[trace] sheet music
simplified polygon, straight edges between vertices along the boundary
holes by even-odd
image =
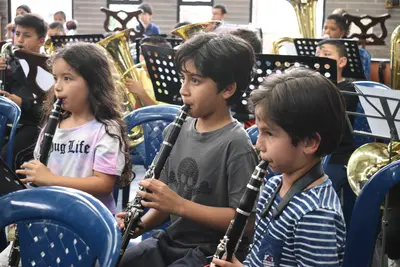
[[[400,100],[400,91],[396,90],[389,90],[377,88],[373,88],[364,86],[357,85],[356,88],[364,94],[389,98],[393,98],[387,100],[392,116]],[[381,102],[379,98],[358,96],[361,104],[363,108],[366,115],[372,115],[382,117],[382,114],[384,114],[383,108]],[[387,121],[384,117],[382,118],[371,118],[367,117],[368,123],[370,127],[372,134],[383,137],[387,138],[391,138],[389,126]],[[400,117],[399,112],[396,114],[395,121],[396,128],[398,133],[400,133]],[[376,107],[380,112],[378,112],[375,108]]]
[[[37,85],[44,91],[48,91],[54,84],[55,83],[54,76],[49,72],[43,69],[42,67],[38,66],[36,80]]]

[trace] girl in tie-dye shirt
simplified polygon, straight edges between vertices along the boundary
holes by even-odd
[[[113,82],[108,61],[102,49],[93,44],[81,43],[67,46],[59,51],[54,57],[52,63],[52,68],[55,78],[54,93],[56,98],[62,99],[62,107],[64,111],[54,136],[52,146],[49,155],[47,167],[37,160],[31,161],[23,164],[17,173],[27,175],[27,179],[22,179],[23,183],[31,182],[40,186],[61,186],[75,188],[92,194],[104,203],[115,214],[115,204],[112,192],[116,182],[122,186],[130,182],[131,170],[125,126],[119,107],[118,94]],[[43,135],[43,130],[35,147],[35,156],[39,154],[40,145]],[[46,121],[54,101],[48,101]],[[53,94],[48,100],[54,100]]]

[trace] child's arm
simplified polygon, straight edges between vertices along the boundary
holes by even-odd
[[[37,160],[35,160],[25,163],[21,166],[22,170],[17,170],[16,173],[28,176],[29,177],[21,180],[24,184],[25,183],[31,182],[39,186],[60,186],[72,188],[80,190],[89,193],[93,195],[103,195],[108,194],[112,191],[116,181],[116,176],[94,171],[93,176],[87,177],[83,179],[81,178],[76,178],[60,176],[57,176],[50,171],[46,166]]]
[[[159,180],[153,179],[147,179],[141,181],[139,184],[143,186],[153,193],[148,193],[141,191],[137,192],[139,195],[152,202],[141,201],[145,207],[157,209],[162,212],[168,213],[183,217],[219,230],[226,230],[236,211],[232,208],[211,207],[195,203],[189,200],[184,199],[171,190],[168,186]]]
[[[337,267],[341,266],[344,254],[345,239],[346,235],[345,230],[345,225],[343,219],[334,211],[323,209],[318,209],[304,215],[298,223],[294,233],[294,251],[296,262],[301,266],[305,265],[316,266],[333,266]]]
[[[131,93],[133,93],[137,95],[144,106],[156,105],[157,103],[148,95],[141,82],[139,81],[135,81],[131,79],[127,78],[125,82],[125,85]]]

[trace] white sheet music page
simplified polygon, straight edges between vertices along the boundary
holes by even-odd
[[[400,90],[389,90],[377,88],[373,88],[364,86],[357,85],[356,87],[365,95],[378,96],[387,98],[388,105],[390,109],[392,116],[400,100]],[[368,118],[367,116],[368,123],[370,127],[372,134],[382,137],[391,139],[389,126],[387,120],[384,118]],[[383,114],[385,114],[381,103],[379,98],[371,97],[367,97],[359,96],[359,99],[362,106],[366,115],[381,116],[374,106]],[[398,134],[400,134],[400,116],[399,111],[395,118],[395,123]]]

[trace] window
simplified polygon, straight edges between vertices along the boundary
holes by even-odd
[[[262,28],[263,32],[263,53],[269,53],[272,47],[272,42],[282,37],[301,37],[295,11],[289,0],[253,0],[252,5],[253,8],[252,13],[252,24],[256,27]],[[316,37],[322,36],[322,31],[324,15],[324,0],[317,1],[316,24]]]
[[[53,16],[55,12],[60,11],[65,11],[67,21],[73,19],[73,0],[64,0],[60,1],[48,0],[32,0],[28,1],[24,0],[11,0],[11,5],[9,5],[9,17],[14,21],[16,15],[16,11],[17,7],[21,5],[26,4],[31,8],[32,12],[40,15],[45,21],[49,23],[53,22]]]
[[[214,2],[213,0],[178,0],[178,22],[188,21],[192,23],[199,22],[208,21],[211,19],[212,9]]]

